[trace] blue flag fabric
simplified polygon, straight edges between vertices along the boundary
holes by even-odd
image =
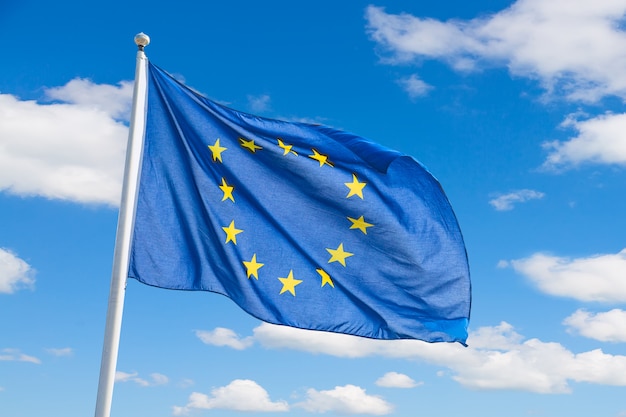
[[[220,105],[186,87],[152,64],[148,64],[148,91],[145,141],[128,276],[149,285],[169,289],[210,291],[227,296],[252,316],[269,323],[383,339],[418,339],[431,342],[466,342],[470,308],[470,280],[466,251],[456,217],[438,181],[416,160],[351,134],[318,125],[273,120],[235,111]]]

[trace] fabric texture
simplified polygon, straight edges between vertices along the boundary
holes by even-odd
[[[464,243],[456,217],[438,181],[415,159],[351,134],[319,125],[272,120],[236,111],[213,102],[181,84],[164,71],[149,62],[146,131],[128,277],[153,286],[170,289],[211,291],[229,297],[248,313],[266,322],[306,329],[336,332],[378,339],[418,339],[430,342],[466,342],[471,302],[469,267]]]

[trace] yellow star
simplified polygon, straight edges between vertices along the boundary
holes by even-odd
[[[283,149],[284,151],[283,155],[287,156],[290,152],[291,153],[297,156],[298,154],[294,151],[292,149],[293,145],[287,144],[286,144],[279,138],[277,138],[279,147]]]
[[[364,234],[367,234],[367,228],[375,225],[368,223],[364,221],[364,216],[359,217],[361,218],[355,219],[350,217],[346,217],[353,223],[350,228],[351,229],[357,229],[361,230]]]
[[[356,195],[363,199],[363,189],[366,185],[367,183],[358,181],[356,174],[352,174],[353,178],[353,182],[343,183],[349,188],[349,192],[346,198],[348,198],[354,195]]]
[[[321,284],[322,287],[327,284],[334,288],[334,284],[330,276],[327,272],[320,268],[315,271],[320,275],[322,279]]]
[[[326,164],[327,165],[333,167],[332,163],[328,161],[328,156],[326,155],[320,154],[316,149],[312,149],[313,153],[313,155],[309,155],[309,158],[313,159],[319,162],[320,166],[321,167]]]
[[[341,264],[345,267],[346,265],[345,259],[348,257],[353,256],[353,253],[351,253],[344,251],[343,247],[343,243],[341,243],[338,247],[337,249],[332,249],[326,248],[327,251],[332,255],[328,263],[334,262],[338,262]]]
[[[295,298],[295,286],[299,285],[302,281],[303,280],[298,280],[293,278],[293,272],[291,269],[290,271],[287,278],[278,278],[281,282],[283,285],[282,290],[281,288],[280,294],[282,294],[287,291],[289,291]]]
[[[249,140],[249,141],[245,139],[240,137],[239,139],[240,143],[241,146],[247,149],[251,152],[254,153],[258,150],[262,149],[262,147],[254,143],[254,140]]]
[[[243,263],[247,270],[247,276],[249,279],[252,275],[253,276],[258,280],[258,270],[265,264],[261,263],[258,263],[256,259],[256,254],[254,254],[251,260],[252,261],[243,261]]]
[[[224,178],[222,178],[222,183],[219,187],[223,192],[223,197],[221,201],[226,201],[224,200],[229,199],[234,202],[234,198],[232,194],[235,186],[231,186],[227,184]]]
[[[236,245],[237,244],[236,239],[236,235],[243,232],[243,230],[235,228],[234,220],[233,220],[228,227],[222,227],[222,228],[226,234],[226,239],[225,243],[227,243],[231,241]]]
[[[214,162],[217,161],[222,162],[222,157],[221,155],[223,151],[227,150],[227,148],[220,146],[220,139],[218,138],[215,143],[214,145],[208,145],[208,147],[211,151],[212,153],[212,157]]]

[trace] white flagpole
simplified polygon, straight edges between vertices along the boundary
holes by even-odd
[[[95,417],[110,417],[112,398],[118,354],[125,292],[129,263],[129,254],[134,220],[145,127],[147,90],[147,59],[143,50],[150,42],[149,36],[140,33],[133,38],[138,47],[132,108],[126,157],[121,203],[119,212],[107,314],[96,406]]]

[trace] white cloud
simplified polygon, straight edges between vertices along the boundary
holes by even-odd
[[[597,313],[591,313],[584,310],[578,310],[570,316],[565,319],[563,323],[569,327],[568,331],[579,334],[585,337],[605,342],[626,342],[626,311],[618,309],[614,309],[607,312]]]
[[[519,273],[527,277],[544,292],[553,295],[574,298],[583,301],[616,302],[626,302],[626,248],[616,254],[601,254],[583,258],[572,259],[537,253],[527,258],[510,261],[510,265]]]
[[[571,391],[570,383],[574,381],[610,385],[626,386],[626,356],[610,355],[597,350],[575,354],[558,343],[544,342],[537,339],[526,340],[507,323],[492,327],[483,327],[471,333],[468,341],[469,349],[456,344],[431,344],[412,340],[392,341],[379,341],[338,334],[302,330],[283,326],[275,326],[264,323],[254,330],[254,338],[266,348],[287,348],[314,353],[321,353],[341,357],[358,357],[377,356],[424,361],[448,368],[457,382],[475,389],[511,389],[543,393],[565,393]],[[312,394],[322,395],[313,389]]]
[[[254,329],[254,339],[266,348],[279,349],[285,348],[314,353],[321,353],[335,356],[353,358],[368,356],[382,350],[386,347],[392,348],[395,343],[387,344],[378,340],[359,338],[337,333],[330,333],[300,329],[286,326],[277,326],[265,323],[263,323]]]
[[[393,410],[393,406],[380,397],[366,394],[366,391],[360,387],[352,385],[347,385],[343,386],[338,386],[331,390],[325,390],[319,391],[312,389],[307,389],[307,399],[293,406],[302,408],[309,412],[322,413],[330,412],[345,415],[357,414],[384,415],[391,413]]]
[[[60,357],[71,356],[73,355],[73,349],[68,347],[64,348],[49,348],[45,351],[54,356]]]
[[[422,384],[423,383],[418,383],[408,376],[407,375],[395,372],[389,372],[376,380],[376,385],[383,387],[394,388],[412,388]]]
[[[8,361],[27,362],[37,364],[41,364],[41,360],[37,358],[23,353],[16,349],[8,348],[0,350],[0,361]]]
[[[10,294],[24,288],[33,288],[35,283],[34,272],[30,265],[10,251],[6,249],[0,248],[0,293]]]
[[[565,94],[570,100],[595,101],[606,95],[626,96],[626,35],[620,26],[626,10],[626,3],[616,0],[601,0],[590,2],[583,0],[519,0],[497,13],[469,20],[456,19],[445,21],[417,17],[407,14],[387,14],[383,8],[370,6],[366,10],[369,34],[381,48],[389,53],[385,62],[399,64],[429,59],[442,60],[458,71],[469,71],[490,66],[505,66],[512,74],[537,80],[549,92]]]
[[[115,376],[115,382],[134,382],[141,386],[148,386],[149,382],[146,380],[138,377],[138,373],[134,372],[135,373],[128,373],[121,371],[116,371]]]
[[[241,338],[233,331],[229,329],[218,327],[211,331],[207,331],[199,330],[195,332],[197,337],[205,344],[219,346],[227,346],[237,350],[243,350],[251,346],[255,342],[251,337]]]
[[[174,406],[174,415],[183,415],[188,413],[193,409],[220,409],[251,412],[284,412],[289,410],[289,405],[284,401],[271,401],[266,390],[254,381],[250,380],[242,380],[238,379],[232,381],[229,385],[211,390],[211,395],[207,395],[199,392],[193,392],[190,396],[187,404],[183,407],[179,406]]]
[[[543,146],[549,153],[543,165],[544,168],[557,170],[576,166],[587,163],[626,165],[626,114],[616,114],[606,113],[606,114],[585,120],[578,120],[576,115],[569,115],[562,124],[563,127],[572,128],[577,131],[577,135],[564,142],[555,141],[543,143]]]
[[[501,269],[506,268],[511,264],[508,261],[504,260],[499,260],[496,266]]]
[[[504,351],[509,350],[513,350],[523,342],[523,336],[514,331],[514,327],[508,323],[502,321],[499,325],[482,327],[472,332],[471,337],[472,347],[476,349],[487,349]]]
[[[413,99],[427,95],[429,91],[433,89],[433,87],[422,80],[417,75],[413,74],[409,77],[399,80],[399,83],[403,88],[409,95]]]
[[[115,207],[119,202],[128,129],[122,121],[131,101],[130,83],[122,83],[118,86],[98,85],[86,80],[73,80],[64,86],[46,90],[49,99],[65,101],[61,103],[42,104],[34,101],[23,101],[11,95],[0,93],[0,189],[20,196],[39,196],[85,203],[107,204]]]
[[[574,381],[607,385],[626,386],[626,356],[605,354],[600,349],[576,354],[558,343],[546,342],[536,339],[525,339],[509,324],[504,322],[497,326],[480,328],[470,333],[468,340],[469,347],[465,348],[459,344],[439,343],[429,343],[413,340],[383,341],[338,334],[310,331],[264,323],[254,329],[254,338],[265,347],[274,349],[285,348],[340,357],[359,357],[378,356],[401,359],[422,361],[447,368],[458,383],[471,388],[488,390],[509,389],[541,393],[566,393],[571,391],[570,383]]]
[[[195,381],[191,379],[182,379],[178,384],[179,387],[183,388],[187,388],[193,386],[195,383]]]
[[[626,386],[626,356],[604,354],[601,349],[575,354],[558,343],[544,342],[537,339],[529,339],[505,351],[481,349],[469,352],[464,364],[453,378],[462,384],[476,389],[512,389],[542,393],[571,393],[570,381],[622,386]]]
[[[267,111],[270,107],[270,103],[271,99],[269,95],[262,95],[258,96],[248,95],[247,97],[249,106],[252,112],[261,113]]]
[[[333,127],[339,129],[339,127],[335,127],[329,124],[327,119],[323,117],[310,117],[288,116],[277,116],[276,119],[296,123],[300,123],[316,125],[325,125],[328,127]]]
[[[488,202],[498,211],[508,211],[513,209],[516,203],[523,203],[531,200],[544,198],[545,194],[538,191],[527,189],[521,189],[523,190],[518,190],[505,194],[500,195],[493,199]]]
[[[169,378],[165,375],[158,373],[151,373],[150,376],[152,380],[153,385],[164,385],[168,383],[169,382]]]
[[[77,105],[86,109],[98,110],[115,119],[128,121],[130,115],[132,100],[133,82],[127,81],[122,81],[116,86],[104,84],[95,84],[89,80],[77,78],[72,80],[62,87],[55,87],[46,89],[46,96],[51,100]]]
[[[139,377],[137,372],[132,373],[128,373],[120,371],[116,371],[115,378],[115,382],[133,382],[143,387],[162,385],[169,383],[169,378],[162,374],[158,373],[154,373],[150,374],[150,380],[145,379]]]

